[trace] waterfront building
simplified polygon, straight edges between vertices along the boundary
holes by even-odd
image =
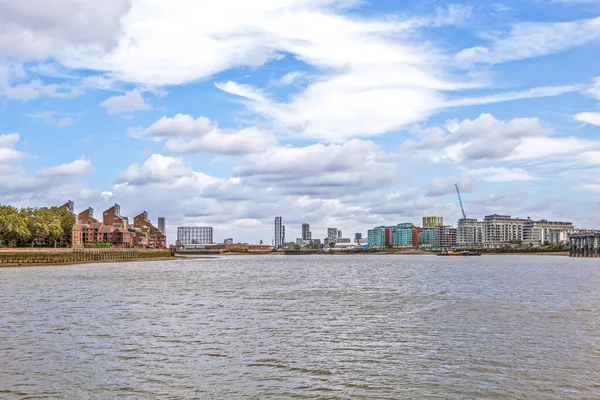
[[[391,227],[392,233],[392,247],[413,247],[413,230],[410,224],[401,224],[397,226],[392,228]]]
[[[342,232],[343,231],[339,230],[337,232],[337,237],[338,239],[342,239],[343,235],[342,236]]]
[[[70,200],[69,201],[58,208],[60,209],[64,209],[70,212],[70,213],[74,213],[74,202]]]
[[[310,225],[307,223],[303,223],[302,226],[302,240],[306,241],[310,241],[311,239]]]
[[[327,231],[327,235],[326,239],[328,244],[337,242],[338,236],[338,232],[337,228],[328,228]]]
[[[342,243],[346,244],[348,243],[352,243],[352,240],[349,238],[338,238],[336,243]]]
[[[390,229],[385,227],[377,227],[368,231],[368,247],[386,247],[391,245],[390,236]]]
[[[434,242],[434,247],[452,247],[456,246],[457,242],[457,229],[453,228],[450,226],[436,226],[434,229],[435,233]]]
[[[162,248],[166,248],[166,236],[150,222],[147,211],[143,211],[143,212],[134,217],[133,236],[134,247]],[[118,239],[124,235],[119,236],[117,235]]]
[[[437,216],[425,216],[427,217],[423,217],[423,229],[429,229],[434,228],[438,226],[443,226],[444,222],[443,217]]]
[[[362,233],[355,233],[355,237],[354,235],[356,241],[358,241],[362,239]]]
[[[82,212],[78,214],[77,221],[82,224],[89,224],[93,223],[98,222],[98,220],[94,218],[94,210],[91,206],[89,208]]]
[[[517,218],[512,218],[507,215],[501,215],[495,214],[493,215],[485,216],[483,223],[483,240],[485,246],[496,247],[512,243],[521,243],[523,240],[523,232],[524,224],[529,220]]]
[[[274,241],[274,245],[276,248],[281,247],[285,244],[285,226],[284,226],[282,221],[282,217],[275,217]]]
[[[429,247],[429,246],[433,246],[435,241],[435,229],[425,229],[419,232],[418,233],[418,246]]]
[[[543,220],[539,221],[533,221],[528,218],[523,227],[523,244],[537,246],[546,244],[569,243],[569,235],[574,232],[574,227],[572,223],[568,222],[563,222]]]
[[[213,227],[186,226],[188,227],[183,226],[177,228],[177,244],[180,245],[205,244],[213,244]]]
[[[165,218],[163,217],[159,217],[158,220],[158,228],[162,234],[166,236],[166,229]]]
[[[484,225],[483,221],[479,221],[476,219],[459,219],[457,226],[457,245],[464,247],[473,247],[482,246],[484,238],[483,233],[484,229]]]
[[[120,213],[120,207],[118,204],[114,204],[114,206],[103,212],[103,224],[108,226],[112,226],[114,228],[120,228],[129,229],[129,222],[127,217],[122,217]]]

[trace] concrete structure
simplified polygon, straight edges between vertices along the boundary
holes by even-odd
[[[443,226],[444,224],[443,217],[437,216],[426,216],[428,217],[423,217],[423,229],[429,229],[434,228],[438,226]]]
[[[282,247],[285,243],[285,227],[282,222],[282,217],[275,217],[274,238],[274,244],[275,248]]]
[[[312,239],[312,235],[310,229],[310,225],[307,223],[303,223],[302,226],[302,240],[307,241],[313,240]]]
[[[332,243],[336,243],[338,238],[338,232],[337,228],[328,228],[327,231],[326,244]]]
[[[198,244],[205,245],[213,243],[213,227],[208,227],[189,226],[187,227],[177,227],[177,245],[187,245]]]
[[[434,228],[435,233],[434,242],[434,247],[443,247],[443,248],[456,246],[457,242],[457,229],[453,228],[450,226],[438,226]]]
[[[483,240],[484,222],[476,219],[459,219],[457,226],[457,245],[463,247],[478,247],[483,245]]]
[[[343,237],[342,232],[343,231],[339,230],[337,232],[337,237],[338,239],[342,239]]]
[[[166,229],[165,218],[163,217],[159,217],[158,220],[158,228],[161,233],[166,236]]]
[[[596,231],[592,231],[584,233],[571,234],[569,238],[569,257],[600,257],[600,232]]]

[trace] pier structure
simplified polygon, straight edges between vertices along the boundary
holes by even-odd
[[[588,233],[582,233],[574,234],[570,235],[569,239],[570,243],[569,250],[569,257],[600,257],[600,232],[590,232]]]

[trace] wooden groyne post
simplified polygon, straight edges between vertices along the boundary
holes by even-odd
[[[579,234],[573,234],[570,236],[569,257],[600,257],[600,233],[581,233]]]

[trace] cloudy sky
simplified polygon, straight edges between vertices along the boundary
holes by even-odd
[[[222,0],[218,1],[112,0],[0,0],[0,202],[21,206],[59,205],[71,198],[79,211],[92,205],[98,214],[117,202],[125,216],[147,210],[152,220],[166,216],[170,243],[177,225],[211,225],[217,241],[231,236],[237,241],[272,241],[274,216],[283,216],[288,241],[300,236],[302,222],[310,222],[314,238],[324,238],[327,227],[339,227],[347,237],[376,225],[419,221],[423,215],[440,215],[453,225],[460,216],[453,184],[459,183],[469,218],[495,213],[572,221],[579,227],[600,227],[600,1],[594,0],[403,1],[399,0]]]

